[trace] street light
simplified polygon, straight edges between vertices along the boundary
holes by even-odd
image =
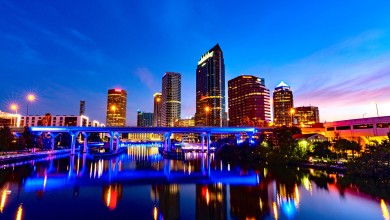
[[[208,125],[208,113],[210,110],[209,106],[206,106],[205,109],[206,116],[205,123],[207,127]]]
[[[293,108],[290,109],[291,119],[291,126],[293,126],[294,121],[293,120],[293,116],[295,112],[295,109]]]
[[[115,116],[116,114],[115,115],[116,111],[116,107],[114,104],[112,107],[111,105],[111,110],[114,112],[113,117],[113,124],[115,124],[116,120]]]
[[[27,97],[27,116],[29,116],[29,103],[35,101],[36,98],[34,94],[28,94]]]

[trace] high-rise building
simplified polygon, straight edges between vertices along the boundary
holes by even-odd
[[[161,127],[161,117],[162,99],[162,94],[160,93],[155,93],[154,96],[154,111],[153,126],[156,127]]]
[[[82,116],[80,115],[85,115],[85,101],[81,100],[80,103],[79,115]]]
[[[273,93],[273,102],[274,120],[274,124],[278,126],[287,125],[285,126],[292,125],[293,119],[294,110],[293,109],[293,94],[291,88],[286,84],[282,81],[279,85],[277,85]]]
[[[137,110],[137,127],[152,127],[153,125],[153,113],[142,112],[141,110]]]
[[[127,93],[125,90],[121,89],[110,89],[109,91],[108,89],[107,107],[106,122],[106,126],[126,126],[126,111],[127,97]]]
[[[196,105],[195,122],[196,126],[211,126],[222,127],[226,120],[225,97],[225,69],[223,53],[219,45],[217,44],[206,53],[202,55],[201,59],[199,60],[196,72]]]
[[[270,105],[270,94],[269,90],[265,87],[265,83],[264,79],[255,76],[247,75],[242,75],[228,81],[228,96],[229,118],[229,126],[264,126],[271,120]]]
[[[162,96],[161,121],[161,125],[165,127],[173,127],[175,121],[180,119],[181,115],[181,77],[180,73],[166,72],[162,79]]]
[[[319,110],[318,107],[312,106],[302,106],[300,107],[296,107],[294,108],[295,110],[293,117],[294,117],[294,124],[302,125],[306,125],[318,123],[320,122],[319,114]]]

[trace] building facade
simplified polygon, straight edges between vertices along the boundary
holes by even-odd
[[[287,126],[292,125],[293,119],[294,110],[293,109],[294,105],[293,104],[293,94],[291,88],[286,84],[282,81],[275,89],[273,93],[273,103],[274,121],[274,125],[279,126],[283,126],[283,125]]]
[[[162,95],[161,118],[161,125],[165,127],[173,127],[175,121],[180,119],[181,115],[181,77],[180,73],[166,72],[162,79]]]
[[[155,93],[154,96],[154,111],[153,126],[156,127],[161,127],[161,118],[162,100],[162,93]]]
[[[21,125],[21,115],[17,114],[14,114],[0,111],[0,126],[18,127]]]
[[[81,99],[80,104],[79,115],[85,115],[85,108],[86,102],[82,100]]]
[[[139,110],[137,112],[137,127],[153,127],[153,122],[154,114],[152,113],[143,112]]]
[[[121,127],[126,126],[126,113],[127,97],[127,93],[125,90],[121,89],[111,89],[109,90],[108,91],[107,106],[106,119],[106,126],[108,126]]]
[[[88,117],[83,115],[82,116],[68,115],[56,115],[54,116],[48,113],[44,115],[27,116],[23,116],[21,117],[20,126],[69,126],[96,127],[100,127],[104,125],[100,124],[97,120],[90,121]]]
[[[303,127],[306,126],[318,123],[320,122],[319,111],[318,107],[312,106],[303,106],[299,107],[295,107],[294,117],[294,124],[296,124]]]
[[[229,122],[229,126],[264,126],[269,123],[271,119],[270,104],[270,94],[269,90],[265,87],[265,83],[264,79],[255,76],[247,75],[242,75],[228,81],[228,96]]]
[[[225,69],[223,53],[219,45],[218,44],[211,48],[207,53],[203,54],[197,65],[196,74],[196,105],[195,122],[196,126],[211,126],[222,127],[227,122],[225,102]]]

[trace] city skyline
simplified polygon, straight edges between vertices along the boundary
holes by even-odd
[[[25,116],[26,103],[25,97],[28,92],[35,92],[37,99],[29,105],[31,115],[56,114],[78,115],[79,100],[86,100],[86,115],[104,122],[106,91],[112,88],[120,88],[128,91],[127,125],[136,125],[136,109],[153,112],[153,101],[148,98],[160,90],[160,79],[167,70],[182,73],[183,83],[182,118],[195,115],[195,71],[199,55],[218,42],[223,49],[226,68],[225,82],[245,73],[266,79],[266,88],[271,90],[282,80],[292,87],[295,106],[319,106],[322,121],[327,121],[376,116],[376,103],[381,116],[390,115],[390,107],[388,83],[390,79],[390,36],[388,30],[390,20],[386,13],[390,7],[390,3],[383,1],[352,2],[280,3],[262,1],[243,4],[208,2],[190,3],[186,2],[166,3],[153,3],[155,7],[150,8],[150,3],[134,3],[120,2],[110,3],[98,2],[94,5],[79,1],[76,8],[72,2],[66,3],[41,2],[24,4],[12,1],[1,1],[0,6],[0,38],[3,43],[0,47],[0,73],[4,80],[0,84],[0,111],[10,112],[9,107],[13,101],[19,105],[18,112]],[[215,17],[204,20],[210,12],[216,13]],[[83,13],[88,9],[88,17]],[[237,16],[231,17],[232,11]]]

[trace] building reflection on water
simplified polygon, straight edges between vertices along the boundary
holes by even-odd
[[[258,184],[245,184],[214,182],[205,177],[214,172],[234,172],[235,168],[216,160],[213,156],[209,157],[205,154],[188,154],[185,161],[163,159],[159,154],[157,147],[130,147],[125,155],[109,160],[94,160],[85,155],[49,159],[13,167],[9,166],[0,169],[0,220],[4,213],[12,212],[13,219],[22,219],[30,210],[23,202],[23,194],[32,192],[36,198],[43,199],[48,191],[58,190],[69,187],[74,199],[81,199],[79,195],[84,193],[83,188],[93,185],[101,189],[101,196],[98,202],[110,212],[117,211],[120,203],[127,201],[122,197],[129,196],[125,192],[128,186],[133,186],[138,184],[150,186],[150,201],[147,195],[150,213],[146,219],[183,219],[183,208],[181,204],[190,202],[185,200],[182,184],[190,184],[194,186],[192,189],[195,219],[261,219],[265,218],[278,219],[283,218],[294,219],[306,204],[302,201],[302,193],[312,195],[313,187],[322,188],[330,192],[338,192],[342,195],[351,194],[373,200],[354,187],[340,188],[337,174],[329,174],[324,171],[316,171],[311,169],[304,171],[290,169],[281,171],[264,169],[256,171],[259,180]],[[384,220],[390,220],[388,202],[381,198],[374,201],[379,205]],[[170,177],[176,175],[182,178],[192,177],[200,181],[191,183],[191,178],[186,182],[182,183],[173,181]],[[125,181],[117,178],[123,176],[132,177]],[[248,171],[238,170],[239,174],[244,174]]]

